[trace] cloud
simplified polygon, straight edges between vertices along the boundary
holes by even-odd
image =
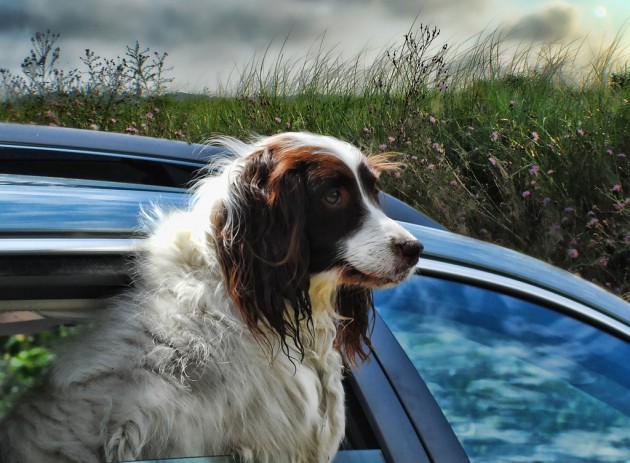
[[[17,9],[13,6],[0,6],[0,31],[8,31],[16,29],[22,28],[28,23],[29,15],[25,11]]]
[[[29,38],[39,31],[50,30],[61,35],[57,43],[62,49],[62,61],[70,67],[80,67],[79,58],[87,47],[101,56],[111,58],[124,55],[126,45],[133,45],[137,39],[142,46],[156,51],[169,53],[168,63],[174,66],[177,81],[192,80],[194,85],[205,86],[204,79],[211,86],[217,74],[227,74],[263,53],[269,47],[269,56],[276,57],[286,38],[283,50],[285,56],[302,56],[325,35],[327,44],[333,47],[339,44],[350,57],[372,41],[381,47],[396,35],[402,36],[413,21],[413,15],[392,21],[392,9],[386,4],[375,0],[371,3],[357,0],[266,0],[264,4],[253,0],[234,0],[230,2],[197,0],[176,3],[169,0],[110,0],[106,1],[86,0],[78,3],[74,0],[55,0],[53,8],[44,0],[23,0],[10,6],[6,1],[0,0],[0,18],[4,27],[0,28],[0,44],[5,50],[0,67],[10,67],[15,71],[30,47]]]
[[[80,38],[99,38],[105,40],[132,40],[145,38],[159,45],[176,46],[180,43],[200,40],[224,42],[228,40],[243,42],[267,42],[278,35],[291,31],[295,39],[311,36],[333,17],[331,5],[326,2],[322,5],[286,0],[269,0],[262,9],[260,3],[249,0],[233,0],[229,3],[217,1],[189,0],[184,3],[176,3],[164,0],[146,1],[110,0],[106,2],[94,1],[55,0],[54,8],[46,8],[44,15],[39,0],[23,0],[16,6],[7,6],[0,3],[1,34],[6,35],[12,30],[25,28],[32,32],[51,30],[69,39]]]
[[[30,50],[29,38],[37,32],[51,31],[60,34],[58,44],[62,50],[60,65],[67,68],[81,67],[80,57],[87,47],[102,57],[113,58],[124,55],[126,45],[133,46],[138,39],[141,46],[170,54],[166,64],[174,67],[175,86],[191,89],[215,88],[217,81],[225,78],[266,52],[269,64],[281,53],[288,59],[301,59],[326,36],[322,46],[325,52],[333,49],[348,60],[367,50],[371,53],[366,59],[389,45],[400,42],[413,25],[427,24],[441,29],[440,41],[446,41],[453,48],[486,29],[504,26],[510,39],[549,41],[574,37],[583,31],[591,37],[596,33],[579,13],[578,7],[555,6],[518,17],[525,12],[532,12],[533,5],[545,5],[545,0],[512,1],[486,0],[297,0],[233,0],[187,0],[183,3],[167,0],[22,0],[0,0],[0,68],[9,67],[13,72],[20,73],[19,65]],[[583,22],[578,31],[578,18]]]
[[[565,39],[574,35],[578,30],[578,20],[577,15],[574,9],[568,6],[555,6],[534,14],[524,16],[514,24],[507,26],[506,30],[507,36],[512,39],[526,39],[544,42],[550,42]]]

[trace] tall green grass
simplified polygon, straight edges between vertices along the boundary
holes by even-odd
[[[120,90],[111,87],[100,92],[85,92],[85,85],[96,78],[78,72],[80,85],[55,92],[22,94],[5,100],[0,106],[0,119],[88,128],[181,139],[197,143],[216,133],[245,137],[288,130],[304,130],[330,134],[353,142],[368,152],[393,151],[407,167],[381,180],[385,189],[458,232],[514,248],[581,275],[630,300],[630,166],[626,154],[630,155],[630,79],[619,36],[589,61],[581,62],[584,43],[514,44],[498,32],[487,34],[455,49],[441,43],[438,29],[420,25],[404,35],[400,43],[387,47],[373,59],[363,54],[348,60],[334,48],[327,48],[322,40],[300,59],[287,58],[282,52],[272,57],[269,51],[242,69],[236,79],[209,95],[186,96],[155,91],[138,96],[124,77],[131,75],[120,70]],[[118,68],[108,61],[94,66],[99,83]],[[165,76],[147,73],[146,89],[156,79],[163,81]],[[136,45],[134,53],[142,55],[143,50]],[[159,69],[165,71],[163,54]]]

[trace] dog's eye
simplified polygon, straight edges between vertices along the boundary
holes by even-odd
[[[336,206],[341,204],[342,200],[342,193],[337,189],[333,189],[328,192],[323,198],[325,202],[329,205]]]

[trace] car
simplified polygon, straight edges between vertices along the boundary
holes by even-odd
[[[630,304],[587,281],[518,252],[455,234],[430,218],[387,194],[381,194],[382,209],[424,243],[424,251],[414,275],[400,285],[376,292],[370,360],[359,366],[349,365],[345,381],[348,420],[345,440],[334,462],[590,462],[628,462],[630,448]],[[106,306],[105,301],[131,283],[128,269],[137,241],[142,239],[138,220],[143,209],[159,205],[165,208],[182,206],[189,200],[186,188],[209,160],[226,154],[211,146],[94,131],[0,123],[0,335],[39,332],[63,324],[80,323]],[[189,463],[237,461],[231,456],[208,456],[184,460]]]

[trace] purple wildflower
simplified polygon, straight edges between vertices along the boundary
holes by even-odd
[[[599,219],[595,218],[592,218],[586,225],[588,228],[592,228],[593,227],[599,223]]]
[[[575,258],[579,257],[579,253],[577,249],[573,248],[571,248],[567,250],[567,256],[572,259],[577,259]]]
[[[576,130],[577,135],[581,137],[584,137],[585,133],[583,129],[580,128]]]
[[[531,196],[531,191],[527,190],[522,192],[522,196],[523,198],[527,198]]]
[[[622,190],[622,186],[619,184],[615,184],[614,186],[613,184],[612,191],[614,192],[618,192]]]
[[[491,134],[491,138],[493,141],[497,141],[499,137],[499,133],[497,131],[493,131]]]
[[[533,165],[529,170],[530,175],[536,175],[539,173],[540,169],[541,168],[537,165]]]
[[[489,163],[493,166],[496,166],[497,162],[496,158],[495,157],[492,157],[488,158]]]
[[[534,131],[531,134],[531,138],[534,142],[538,142],[539,138],[538,132]]]

